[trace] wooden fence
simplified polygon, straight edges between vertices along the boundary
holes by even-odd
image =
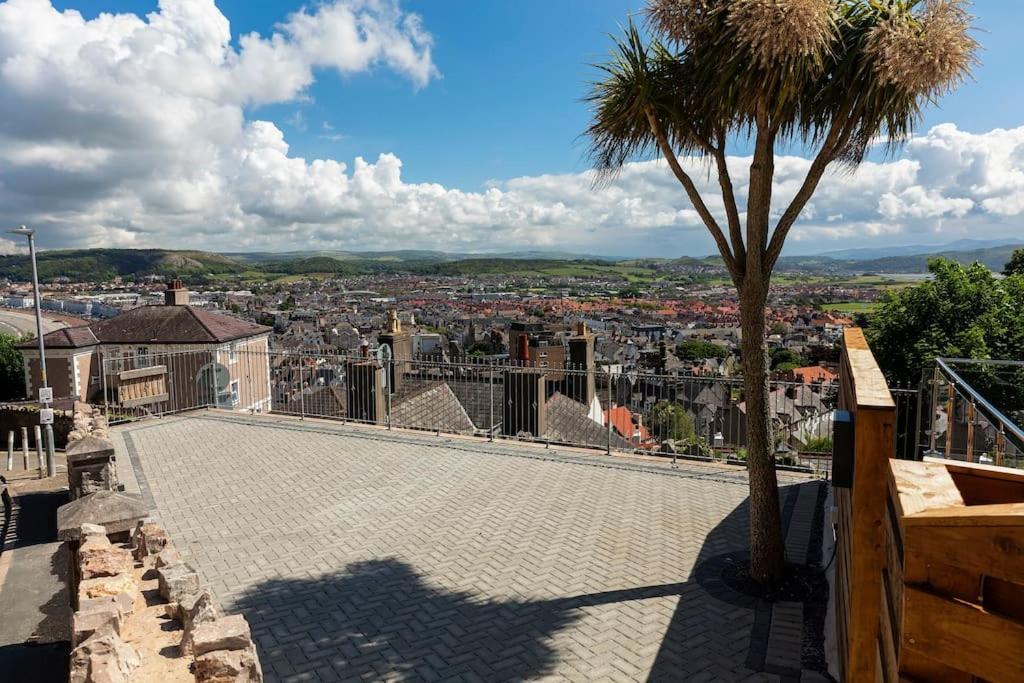
[[[893,459],[895,414],[891,395],[859,329],[844,332],[839,406],[853,414],[854,462],[852,488],[834,489],[838,515],[835,601],[840,676],[846,681],[918,681],[1024,681],[1024,471],[937,459],[918,462]]]

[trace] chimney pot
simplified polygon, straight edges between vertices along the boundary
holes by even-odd
[[[165,291],[165,305],[172,306],[187,306],[189,303],[189,293],[179,278],[174,278]]]

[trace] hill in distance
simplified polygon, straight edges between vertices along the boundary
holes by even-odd
[[[603,269],[634,269],[706,275],[725,272],[719,256],[617,260],[569,253],[528,251],[486,255],[450,253],[426,250],[373,251],[365,252],[327,251],[276,253],[221,254],[191,250],[135,249],[42,250],[37,256],[40,279],[45,282],[62,276],[75,281],[106,281],[118,276],[133,278],[149,275],[180,276],[200,281],[212,276],[270,277],[284,275],[321,274],[352,276],[385,272],[403,272],[426,275],[457,276],[492,275],[600,275]],[[1018,245],[1005,245],[873,258],[838,258],[822,255],[782,257],[778,265],[778,271],[828,275],[925,273],[929,259],[940,256],[966,264],[979,261],[994,271],[1001,271]],[[27,255],[0,256],[0,277],[23,282],[31,278],[31,265]],[[973,248],[975,241],[969,241],[958,243]]]
[[[1012,246],[1020,247],[1024,245],[1024,240],[1013,238],[1003,238],[990,240],[972,239],[962,239],[939,245],[905,245],[880,248],[875,247],[857,248],[824,252],[817,255],[837,260],[867,260],[893,257],[958,252],[975,252],[995,247]]]

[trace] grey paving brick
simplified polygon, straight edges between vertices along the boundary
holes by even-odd
[[[746,480],[742,470],[685,462],[677,470],[618,459],[438,437],[403,436],[366,428],[204,414],[139,423],[117,431],[139,466],[159,516],[175,542],[228,612],[243,612],[250,622],[268,680],[524,680],[684,680],[773,680],[772,676],[744,669],[754,618],[753,610],[716,599],[690,579],[696,563],[711,556],[744,549],[747,543]],[[805,523],[795,515],[787,540],[787,554],[806,554]],[[803,614],[782,609],[779,628]],[[776,633],[779,647],[788,646],[791,632]]]

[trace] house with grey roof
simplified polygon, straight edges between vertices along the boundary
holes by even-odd
[[[103,401],[104,390],[113,401],[128,383],[153,388],[149,395],[132,394],[136,405],[154,405],[163,412],[207,405],[240,410],[269,411],[272,399],[269,366],[269,327],[189,305],[189,292],[178,279],[165,292],[165,304],[141,306],[88,326],[65,328],[45,335],[47,382],[57,398],[73,398],[85,401]],[[34,396],[42,383],[37,341],[33,339],[18,345],[23,357],[27,396]],[[176,405],[167,404],[172,395]]]

